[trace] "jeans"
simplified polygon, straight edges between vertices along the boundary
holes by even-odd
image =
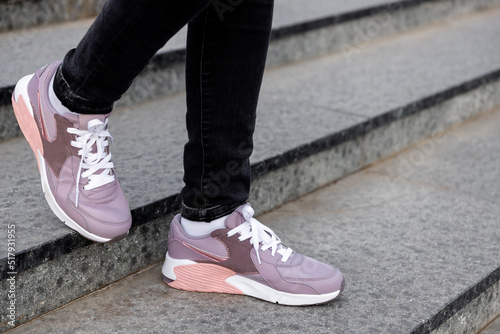
[[[186,63],[186,93],[188,141],[184,148],[184,186],[181,192],[182,202],[182,216],[192,220],[209,221],[228,214],[238,206],[248,200],[250,184],[250,169],[249,158],[253,148],[252,136],[254,132],[257,102],[263,75],[272,22],[273,0],[192,0],[188,1],[148,0],[108,0],[102,11],[77,47],[67,53],[55,77],[54,90],[61,103],[74,112],[89,114],[105,114],[112,110],[114,102],[118,100],[153,56],[179,29],[188,24]]]

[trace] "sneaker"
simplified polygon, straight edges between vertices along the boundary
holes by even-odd
[[[118,240],[126,236],[131,225],[131,216],[128,203],[113,170],[113,165],[109,151],[109,142],[112,138],[107,129],[109,115],[81,115],[67,112],[64,116],[59,115],[49,102],[48,94],[49,84],[61,62],[56,62],[46,66],[35,73],[24,77],[17,83],[12,98],[12,103],[19,126],[36,156],[41,177],[42,188],[49,206],[59,219],[85,237],[98,242],[106,242]]]
[[[172,220],[168,242],[168,250],[162,270],[165,283],[174,288],[191,291],[238,294],[252,296],[269,302],[287,305],[309,305],[325,303],[336,298],[344,289],[344,277],[338,269],[295,252],[283,245],[274,232],[253,217],[254,211],[248,203],[236,209],[225,221],[226,228],[216,230],[208,235],[200,237],[191,237],[183,229],[178,215]]]

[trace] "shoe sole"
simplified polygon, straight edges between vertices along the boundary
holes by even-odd
[[[162,268],[163,279],[166,284],[173,288],[190,291],[223,293],[245,295],[250,296],[273,303],[292,306],[301,306],[321,304],[328,302],[336,298],[342,291],[345,283],[343,282],[340,290],[327,294],[316,295],[294,294],[284,292],[276,290],[250,279],[239,275],[233,271],[215,264],[199,263],[193,261],[174,259],[169,256],[167,252],[164,264]]]
[[[60,207],[57,203],[50,189],[46,172],[46,165],[43,156],[43,146],[39,130],[34,117],[33,110],[29,102],[29,98],[27,92],[27,86],[34,74],[31,74],[24,77],[17,83],[12,96],[12,103],[15,115],[22,132],[29,144],[35,155],[40,173],[42,187],[47,203],[56,216],[69,227],[85,237],[93,241],[103,243],[121,240],[129,233],[111,239],[98,236],[87,231],[77,223],[70,218]]]

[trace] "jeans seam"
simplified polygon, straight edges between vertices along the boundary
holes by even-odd
[[[200,179],[200,191],[205,206],[206,204],[206,200],[204,194],[204,182],[206,158],[205,154],[203,125],[204,105],[203,85],[204,69],[203,62],[204,58],[205,44],[206,30],[208,18],[208,11],[206,10],[204,25],[203,30],[203,36],[201,45],[200,68],[200,136],[202,156],[202,171]]]

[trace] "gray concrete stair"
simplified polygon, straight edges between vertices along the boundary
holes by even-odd
[[[0,0],[0,32],[10,31],[24,29],[35,29],[38,27],[60,22],[65,22],[95,16],[101,10],[105,0],[28,0]]]
[[[499,155],[490,153],[500,151],[500,109],[496,108],[454,128],[418,142],[398,154],[374,164],[341,180],[262,215],[257,218],[270,227],[293,249],[337,266],[345,273],[347,287],[339,298],[327,304],[313,307],[285,307],[243,296],[187,292],[170,288],[162,282],[161,262],[17,328],[9,333],[241,333],[368,333],[372,334],[477,333],[500,313],[500,207]],[[496,333],[493,323],[481,333]]]
[[[500,0],[415,0],[407,1],[385,0],[312,0],[305,6],[301,0],[276,0],[276,6],[272,37],[268,59],[268,66],[285,64],[338,50],[344,53],[347,58],[360,51],[362,45],[371,40],[403,31],[438,20],[449,19],[463,14],[486,10],[500,6]],[[0,141],[20,135],[20,131],[14,118],[10,104],[10,100],[13,88],[19,78],[56,59],[62,59],[67,51],[75,46],[93,20],[91,19],[71,21],[72,16],[64,14],[69,20],[55,20],[59,24],[37,25],[27,29],[15,30],[0,34],[0,64],[4,64],[0,78]],[[184,91],[185,30],[181,30],[155,57],[134,82],[129,90],[117,104],[118,107],[131,106],[138,103]],[[0,19],[0,24],[11,19],[21,23],[26,20],[14,18],[20,16],[37,17],[34,13],[58,10],[63,13],[76,11],[78,17],[87,15],[88,7],[100,8],[102,1],[89,2],[86,6],[74,1],[48,0],[39,1],[24,0],[3,4],[11,9],[2,12],[0,3],[0,13],[12,13]],[[25,9],[18,9],[23,14],[16,14],[12,6]],[[39,5],[46,9],[36,9]]]
[[[357,44],[347,54],[344,50],[266,70],[258,112],[255,152],[252,157],[253,183],[251,201],[259,212],[265,212],[363,168],[414,143],[500,104],[500,69],[499,56],[500,8],[460,16],[380,39]],[[113,153],[116,169],[132,208],[134,226],[129,237],[119,242],[107,245],[93,244],[66,228],[50,211],[42,198],[37,167],[27,142],[21,137],[0,143],[0,169],[5,173],[0,182],[0,216],[4,225],[16,225],[16,253],[17,324],[30,320],[160,260],[164,254],[169,221],[179,206],[177,196],[182,184],[182,147],[186,139],[184,127],[184,94],[178,94],[144,103],[126,104],[112,115],[110,129],[115,139]],[[1,255],[2,290],[7,291],[9,287],[6,255]],[[0,243],[1,254],[7,254],[7,243]],[[0,322],[3,330],[8,328],[4,313]],[[7,309],[8,299],[2,299],[0,308]],[[0,233],[4,241],[8,239],[5,228]]]
[[[105,1],[103,0],[92,0],[82,1],[70,0],[17,0],[15,1],[3,0],[0,3],[0,32],[27,29],[33,29],[55,23],[59,23],[72,21],[97,15],[101,10]],[[332,9],[337,12],[350,12],[378,5],[385,5],[392,2],[391,0],[352,0],[348,2],[337,0],[324,1],[318,0],[312,0],[308,6],[299,6],[300,2],[297,0],[276,0],[277,8],[288,7],[285,14],[280,9],[276,19],[288,20],[299,17],[309,17],[322,16]]]

